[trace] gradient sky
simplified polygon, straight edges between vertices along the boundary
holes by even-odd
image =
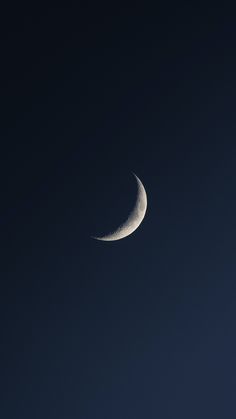
[[[233,11],[209,7],[204,9],[167,3],[147,12],[142,9],[101,9],[99,5],[88,8],[19,8],[6,7],[1,14],[1,127],[0,173],[1,177],[0,233],[1,247],[0,298],[1,346],[0,369],[0,417],[4,419],[121,419],[223,419],[235,419],[236,365],[236,282],[235,278],[236,210],[236,32]],[[140,228],[128,238],[112,243],[93,241],[89,236],[107,233],[126,218],[135,200],[136,186],[132,171],[140,177],[148,194],[148,211]]]

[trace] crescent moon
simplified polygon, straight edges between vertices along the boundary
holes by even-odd
[[[137,196],[135,205],[128,218],[125,222],[118,227],[115,231],[104,236],[98,237],[93,237],[94,239],[104,241],[116,241],[124,238],[128,236],[134,232],[139,226],[143,220],[147,209],[147,195],[144,187],[140,179],[133,173],[134,176],[137,182]]]

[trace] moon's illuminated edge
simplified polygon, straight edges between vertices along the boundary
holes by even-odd
[[[138,188],[137,195],[136,203],[127,220],[122,224],[113,232],[103,236],[99,237],[92,237],[93,239],[103,241],[115,241],[120,240],[128,236],[134,232],[138,228],[142,222],[145,216],[147,208],[147,195],[144,187],[141,181],[135,173],[133,173],[136,179]]]

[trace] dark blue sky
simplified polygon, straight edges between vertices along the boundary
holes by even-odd
[[[236,231],[236,122],[236,30],[232,11],[224,9],[184,7],[169,4],[147,12],[141,9],[62,8],[46,9],[27,8],[5,9],[1,15],[1,151],[0,155],[1,193],[0,217],[1,233],[0,311],[1,333],[0,416],[5,419],[22,418],[78,419],[111,418],[185,419],[235,418],[236,361],[236,308],[235,253]],[[92,241],[89,236],[108,232],[125,219],[135,199],[135,186],[132,170],[143,180],[148,196],[148,212],[140,228],[128,238],[114,243]]]

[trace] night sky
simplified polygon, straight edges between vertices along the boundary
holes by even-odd
[[[0,418],[5,419],[232,419],[236,418],[236,220],[236,27],[234,11],[212,7],[196,8],[191,4],[180,6],[175,3],[157,6],[153,9],[112,7],[102,9],[100,5],[52,8],[12,6],[1,10],[0,32],[1,74],[0,85],[1,125],[0,175],[1,181],[0,222],[1,263],[0,268]],[[142,180],[148,195],[148,209],[143,223],[131,236],[116,242],[99,242],[90,237],[108,233],[126,219],[135,202],[136,185],[132,171]]]

